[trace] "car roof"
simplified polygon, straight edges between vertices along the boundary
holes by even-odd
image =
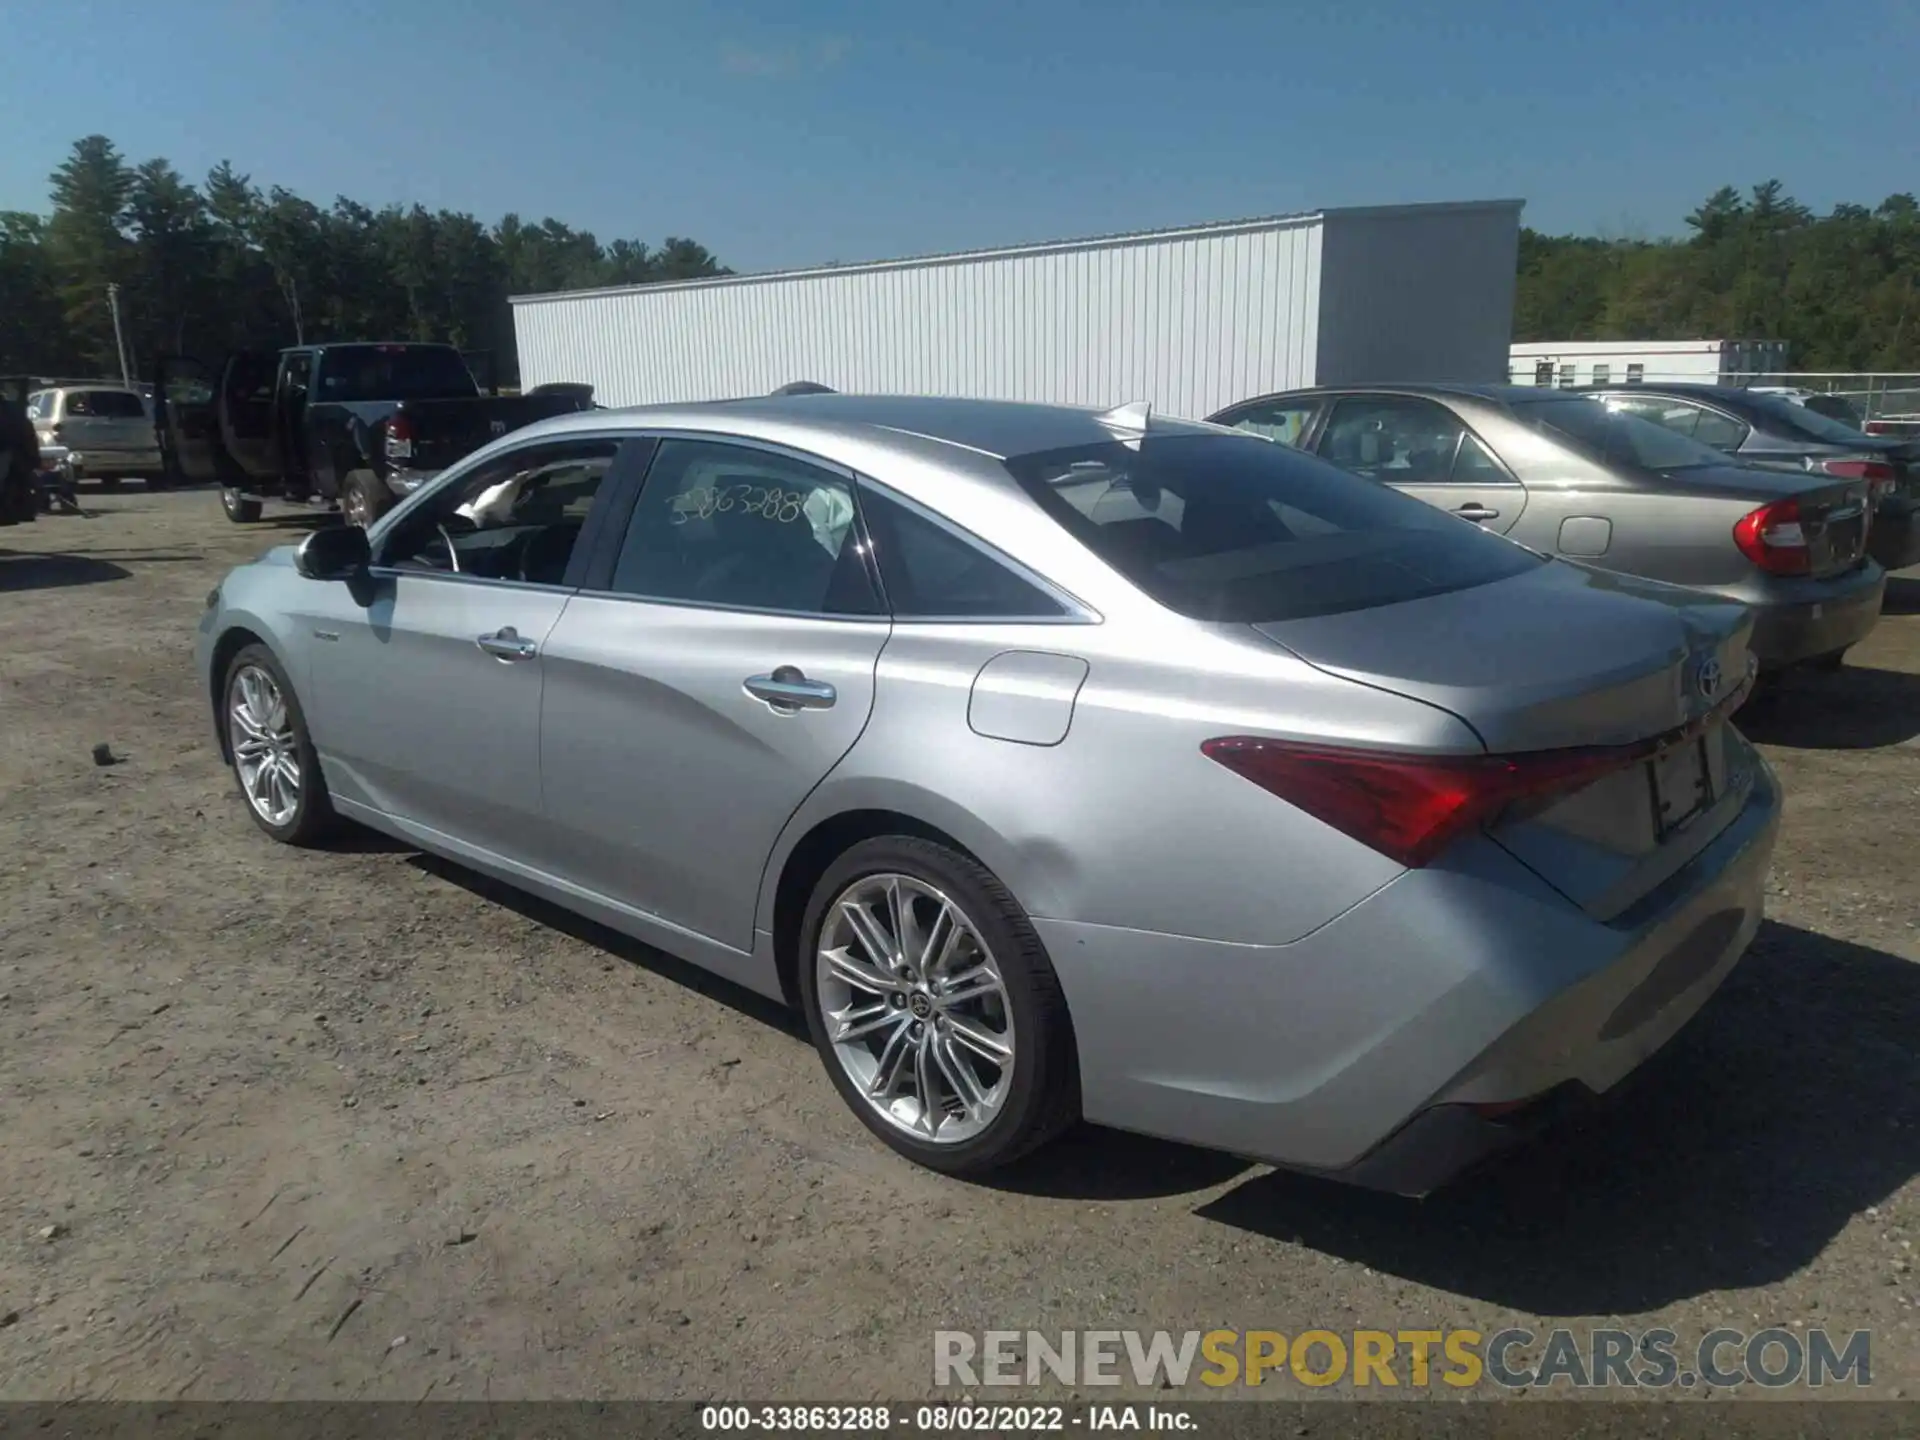
[[[1578,387],[1580,391],[1603,391],[1609,393],[1639,391],[1653,394],[1716,400],[1731,404],[1738,404],[1750,401],[1756,393],[1774,395],[1776,399],[1782,392],[1756,391],[1750,387],[1729,386],[1690,382],[1615,382],[1604,385]]]
[[[920,450],[928,440],[998,460],[1037,452],[1111,442],[1117,433],[1094,408],[946,397],[817,393],[605,409],[561,417],[541,427],[543,433],[563,433],[573,429],[677,428],[747,435],[804,449],[830,449],[834,439],[861,441],[862,445]],[[1154,415],[1149,417],[1149,434],[1219,434],[1218,426]]]
[[[1344,395],[1377,394],[1476,399],[1495,404],[1503,404],[1550,399],[1582,399],[1576,392],[1555,387],[1541,387],[1500,383],[1450,382],[1377,382],[1359,384],[1306,387],[1250,397],[1224,409],[1258,400],[1298,397],[1335,397]]]

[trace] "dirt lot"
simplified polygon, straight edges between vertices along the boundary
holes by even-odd
[[[0,536],[0,1398],[912,1397],[928,1391],[934,1328],[1418,1327],[1589,1324],[1872,1328],[1876,1390],[1920,1394],[1920,886],[1920,580],[1896,580],[1887,618],[1842,674],[1797,682],[1748,717],[1791,792],[1770,923],[1729,987],[1663,1058],[1640,1099],[1424,1205],[1378,1198],[1163,1144],[1085,1131],[994,1189],[949,1182],[890,1158],[840,1105],[793,1020],[684,966],[413,852],[372,840],[325,855],[275,848],[256,832],[217,757],[190,665],[190,634],[207,590],[231,564],[305,530],[300,521],[231,527],[208,492],[147,495],[135,490]]]

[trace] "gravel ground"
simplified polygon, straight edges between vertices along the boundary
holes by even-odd
[[[209,492],[147,495],[135,489],[0,537],[0,1398],[908,1398],[929,1393],[934,1329],[1476,1327],[1577,1325],[1872,1328],[1875,1393],[1919,1394],[1920,896],[1908,870],[1920,829],[1920,578],[1894,581],[1886,619],[1841,674],[1793,680],[1742,718],[1786,778],[1790,800],[1768,925],[1729,985],[1623,1105],[1423,1204],[1366,1195],[1162,1143],[1084,1130],[991,1189],[946,1180],[892,1159],[841,1106],[793,1018],[688,967],[451,866],[370,837],[323,855],[274,847],[254,830],[216,753],[189,659],[203,594],[230,565],[306,529],[296,518],[232,527]]]

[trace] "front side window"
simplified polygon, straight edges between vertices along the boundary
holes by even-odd
[[[807,614],[872,615],[882,610],[867,570],[851,481],[833,471],[783,454],[725,442],[671,438],[660,445],[635,508],[611,582],[613,592],[647,599]]]
[[[1062,603],[965,538],[872,487],[861,486],[861,511],[870,535],[891,613],[899,619],[1057,619],[1069,613]]]
[[[53,419],[55,392],[44,391],[34,393],[27,398],[26,409],[29,417],[37,421],[47,421]]]
[[[1322,456],[1342,468],[1387,484],[1443,484],[1449,481],[1465,427],[1449,410],[1431,401],[1407,396],[1341,400],[1336,406],[1317,448]]]
[[[379,562],[397,569],[557,586],[564,584],[585,521],[619,448],[610,440],[528,446],[497,457],[437,491],[401,517],[381,544]]]
[[[1161,604],[1190,618],[1241,623],[1285,620],[1399,603],[1508,578],[1546,562],[1538,556],[1420,501],[1355,477],[1288,447],[1217,434],[1148,436],[1137,442],[1118,441],[1015,457],[1004,463],[1022,487],[1051,518],[1119,574]]]

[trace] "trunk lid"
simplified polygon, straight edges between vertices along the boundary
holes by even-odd
[[[1398,605],[1253,626],[1259,633],[1324,671],[1434,704],[1469,723],[1493,752],[1632,743],[1684,726],[1704,713],[1746,675],[1750,611],[1714,595],[1554,560],[1508,580]],[[1712,658],[1721,678],[1709,695],[1700,688],[1699,668]]]
[[[1867,480],[1833,478],[1809,469],[1817,461],[1795,458],[1781,461],[1778,469],[1755,466],[1706,466],[1657,472],[1668,482],[1700,494],[1749,501],[1755,509],[1791,499],[1797,504],[1799,524],[1806,540],[1811,574],[1818,579],[1842,574],[1856,567],[1866,554],[1871,514],[1871,487]]]
[[[1470,724],[1493,754],[1584,747],[1647,747],[1589,785],[1504,814],[1487,831],[1508,853],[1598,919],[1611,920],[1656,889],[1703,849],[1741,811],[1758,769],[1753,753],[1725,720],[1748,681],[1751,614],[1744,606],[1699,592],[1554,561],[1513,579],[1397,606],[1258,625],[1253,629],[1323,671],[1434,704]]]

